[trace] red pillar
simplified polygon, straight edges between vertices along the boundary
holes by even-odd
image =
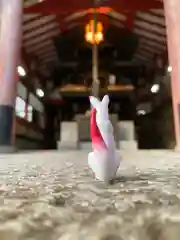
[[[18,0],[1,0],[0,29],[0,153],[12,152],[14,148],[13,143],[13,128],[14,108],[15,102],[17,81],[18,81],[17,67],[19,63],[19,58],[21,39],[22,10],[22,1]]]
[[[176,147],[178,149],[180,149],[180,0],[164,0],[164,7],[166,23],[167,33],[168,50],[170,67],[171,66],[172,66],[171,79],[172,97],[173,103],[174,123],[175,127]]]

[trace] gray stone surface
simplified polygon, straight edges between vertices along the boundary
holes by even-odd
[[[165,151],[153,151],[121,152],[122,161],[121,166],[114,184],[108,185],[94,180],[87,166],[87,151],[57,152],[49,152],[43,151],[41,152],[0,156],[0,239],[5,240],[122,240],[179,240],[180,236],[180,153]]]
[[[60,150],[64,149],[68,150],[69,149],[73,150],[77,150],[79,147],[78,130],[77,123],[73,121],[69,122],[65,121],[67,122],[61,122],[60,133],[60,141],[57,141],[57,148]]]
[[[131,141],[120,141],[119,143],[121,151],[122,150],[130,151],[135,150],[139,149],[138,148],[137,143],[137,141],[133,140]]]
[[[118,125],[119,131],[119,132],[120,138],[119,136],[120,141],[131,141],[135,140],[135,132],[134,121],[119,121]]]

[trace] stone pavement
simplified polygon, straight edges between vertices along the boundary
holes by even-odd
[[[115,182],[111,185],[106,185],[93,179],[87,165],[87,151],[61,152],[43,151],[39,152],[0,156],[0,240],[180,240],[180,153],[165,151],[141,151],[121,152],[122,163]]]

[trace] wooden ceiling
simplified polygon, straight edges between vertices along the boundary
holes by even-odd
[[[164,14],[162,1],[156,0],[151,0],[147,1],[141,0],[107,0],[105,1],[100,1],[97,10],[99,14],[98,18],[103,24],[106,30],[107,42],[120,49],[119,54],[121,57],[123,51],[128,61],[136,62],[152,62],[154,54],[162,54],[166,49],[166,34]],[[92,18],[93,6],[93,0],[71,0],[67,1],[51,0],[25,0],[24,3],[23,30],[23,47],[28,54],[37,58],[39,62],[39,67],[43,74],[50,75],[51,65],[58,66],[62,61],[61,56],[66,55],[67,49],[64,48],[65,44],[58,47],[54,42],[54,38],[62,39],[58,41],[64,41],[68,35],[72,36],[72,32],[78,43],[78,37],[75,36],[79,30],[83,35],[83,30],[86,23]],[[76,55],[76,50],[77,46],[70,44],[69,48],[74,50],[73,54]],[[124,41],[122,44],[123,38],[124,36]],[[125,60],[124,58],[119,60]]]

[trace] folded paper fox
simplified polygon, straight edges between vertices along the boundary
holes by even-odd
[[[93,152],[89,153],[88,158],[88,163],[94,174],[96,179],[101,181],[108,182],[112,180],[116,177],[116,174],[120,164],[120,156],[116,149],[116,145],[115,143],[113,131],[113,127],[109,119],[108,107],[109,103],[109,98],[106,94],[101,101],[93,96],[90,96],[90,102],[92,106],[91,118],[90,123],[90,128],[92,143]]]

